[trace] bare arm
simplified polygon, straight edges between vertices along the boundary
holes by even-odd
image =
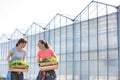
[[[52,50],[52,57],[58,58],[57,57],[55,53],[54,50],[50,49]]]
[[[25,54],[22,59],[24,62],[25,60]]]
[[[39,63],[40,59],[39,55],[38,57],[37,55],[37,63]]]
[[[57,58],[57,57],[54,51],[53,53],[53,57]]]
[[[10,50],[7,57],[7,61],[9,61],[10,58],[13,54]]]

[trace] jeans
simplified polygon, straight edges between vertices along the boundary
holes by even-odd
[[[11,80],[24,80],[23,75],[23,73],[21,72],[11,72]]]
[[[38,75],[36,79],[37,80],[56,80],[56,74],[54,70],[50,70],[52,71],[44,71],[46,72],[42,71],[39,71]]]
[[[8,70],[6,80],[11,80],[11,72],[9,71]]]

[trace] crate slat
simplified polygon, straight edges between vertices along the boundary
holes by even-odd
[[[42,71],[46,71],[58,69],[58,63],[53,63],[55,64],[51,63],[45,63],[42,65],[40,65],[40,70]]]
[[[16,72],[28,72],[28,67],[23,65],[15,65],[17,66],[13,66],[9,67],[9,71]]]
[[[9,68],[9,71],[16,72],[28,72],[28,69],[19,69]]]
[[[11,68],[29,68],[27,66],[21,65],[18,65],[14,66],[9,67]]]
[[[58,62],[46,62],[44,63],[40,63],[40,66],[44,66],[51,65],[58,64]]]

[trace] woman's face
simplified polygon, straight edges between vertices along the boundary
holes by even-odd
[[[23,49],[25,47],[27,43],[20,43],[20,45]]]
[[[38,46],[41,50],[43,48],[43,44],[40,42],[38,42]]]

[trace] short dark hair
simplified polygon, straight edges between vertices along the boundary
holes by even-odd
[[[27,39],[25,38],[20,38],[16,44],[17,47],[20,43],[27,43]]]

